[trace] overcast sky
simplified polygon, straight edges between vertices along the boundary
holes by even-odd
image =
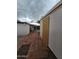
[[[41,17],[45,15],[57,2],[61,0],[17,0],[17,16],[18,20],[22,21],[26,22],[24,21],[29,22],[36,21],[41,19]]]

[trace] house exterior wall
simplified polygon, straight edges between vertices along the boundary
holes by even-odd
[[[43,32],[43,20],[41,20],[40,23],[40,35],[42,38]]]
[[[58,8],[50,14],[49,27],[49,42],[48,40],[49,44],[48,45],[50,49],[54,52],[55,56],[59,59],[62,59],[62,7],[61,6]]]
[[[30,30],[30,26],[27,24],[17,24],[17,36],[21,36],[29,34]]]
[[[48,16],[44,18],[40,21],[40,26],[41,24],[40,29],[40,35],[42,39],[42,42],[44,47],[48,47],[48,35],[49,31],[48,33],[49,29],[49,16]]]

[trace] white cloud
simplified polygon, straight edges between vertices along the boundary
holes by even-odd
[[[17,0],[17,17],[19,20],[19,17],[21,21],[31,22],[31,21],[35,22],[33,21],[37,21],[49,11],[58,1],[61,1],[59,0]],[[27,16],[28,16],[28,17],[27,18]],[[22,18],[21,19],[21,17],[22,17]]]
[[[23,18],[18,18],[18,20],[20,20],[22,22],[26,22],[30,23],[32,20],[33,19],[29,19],[27,16],[26,18],[22,17]]]
[[[29,23],[32,25],[40,26],[40,24],[38,23]]]

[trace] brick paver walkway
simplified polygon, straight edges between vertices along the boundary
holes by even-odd
[[[46,59],[48,55],[48,49],[42,46],[42,39],[40,37],[39,33],[36,32],[33,32],[27,35],[28,35],[23,37],[23,38],[21,38],[21,40],[18,42],[18,44],[17,44],[17,51],[19,51],[20,48],[21,48],[21,46],[23,46],[23,45],[29,45],[29,47],[26,48],[30,48],[28,49],[28,53],[26,53],[27,55],[19,55],[19,53],[17,53],[18,54],[17,57],[18,57],[18,59]],[[23,51],[24,52],[25,50]],[[27,49],[26,50],[27,50]],[[21,54],[21,53],[20,53]],[[24,57],[23,56],[24,56]],[[22,58],[23,57],[23,58]]]

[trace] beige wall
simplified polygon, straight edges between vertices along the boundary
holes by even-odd
[[[49,34],[48,45],[49,47],[53,52],[58,59],[62,59],[62,6],[59,7],[54,10],[56,11],[54,11],[50,14],[49,15],[49,24],[48,22],[49,26],[49,32],[48,36]],[[42,38],[43,34],[43,20],[41,20],[40,23],[40,35]]]
[[[42,38],[43,47],[48,47],[48,36],[49,24],[49,17],[48,16],[44,18],[43,17],[43,21],[42,19],[40,23],[41,24],[40,29],[40,35]]]
[[[49,30],[49,47],[54,53],[58,59],[62,59],[62,7],[57,8],[54,12],[53,11],[50,15],[50,19]]]
[[[41,20],[40,23],[40,35],[42,38],[43,26],[43,20]]]

